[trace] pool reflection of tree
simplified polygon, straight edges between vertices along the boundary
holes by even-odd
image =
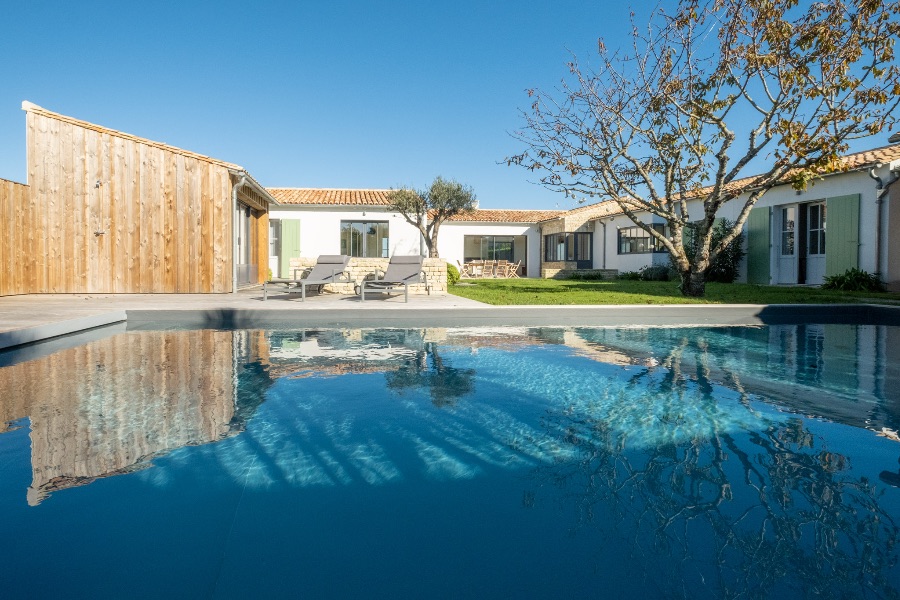
[[[630,449],[628,434],[580,411],[569,409],[547,414],[543,426],[576,450],[576,456],[535,470],[538,482],[550,481],[563,492],[564,504],[574,503],[577,527],[608,525],[609,519],[595,516],[611,514],[614,526],[627,523],[634,528],[632,552],[636,557],[651,551],[673,556],[667,578],[679,578],[686,588],[698,580],[698,565],[707,565],[710,572],[699,575],[722,597],[760,597],[788,593],[813,597],[900,597],[889,573],[896,575],[898,527],[891,515],[879,505],[880,491],[865,478],[856,479],[849,472],[849,458],[831,451],[797,418],[771,424],[766,430],[734,434],[725,433],[642,449]],[[645,390],[645,397],[662,394],[678,402],[715,402],[704,342],[684,339],[669,352],[661,367],[642,369],[628,382]],[[525,493],[526,506],[539,501],[532,490]],[[742,392],[740,401],[751,411],[749,399]]]
[[[460,369],[452,367],[441,355],[436,344],[432,342],[425,342],[423,348],[416,350],[415,357],[405,360],[397,370],[385,373],[387,388],[401,393],[405,390],[418,388],[427,389],[434,405],[440,407],[454,404],[460,398],[474,392],[474,378],[476,373],[474,369]]]

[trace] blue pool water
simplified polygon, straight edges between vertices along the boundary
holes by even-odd
[[[129,331],[23,362],[8,354],[0,371],[0,589],[3,597],[334,598],[900,598],[900,443],[890,431],[900,429],[900,329],[886,326],[807,325],[708,329],[516,329]]]

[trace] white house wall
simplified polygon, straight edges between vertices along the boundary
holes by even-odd
[[[668,253],[645,253],[619,254],[618,231],[635,225],[627,216],[619,215],[614,217],[607,217],[603,220],[606,224],[604,229],[602,222],[594,222],[594,235],[593,268],[598,269],[615,269],[621,272],[628,272],[637,271],[642,268],[658,264],[669,264]],[[606,252],[604,266],[604,247]]]
[[[859,267],[869,272],[876,273],[876,239],[874,228],[877,221],[876,184],[865,171],[830,176],[815,180],[804,190],[798,192],[788,185],[777,187],[767,192],[754,206],[770,208],[812,202],[829,198],[854,194],[860,194],[860,232]],[[606,250],[605,268],[616,269],[621,272],[636,271],[643,267],[655,264],[668,264],[668,255],[663,253],[627,254],[618,254],[618,229],[633,226],[632,222],[624,214],[606,219],[606,234],[604,240],[604,226],[599,222],[595,222],[594,233],[594,268],[604,268],[603,259],[604,245]],[[888,212],[891,207],[885,203],[881,221],[881,268],[883,276],[887,271],[889,252],[887,241],[889,233]],[[742,206],[742,200],[738,199],[728,204],[719,212],[719,216],[735,220]],[[691,219],[699,219],[702,215],[702,205],[698,202],[688,204]],[[885,182],[890,179],[889,167],[885,166],[877,172]],[[776,258],[772,249],[770,272],[774,278],[777,272]],[[739,281],[746,281],[746,260],[741,267]],[[777,235],[773,222],[772,235]]]
[[[844,195],[860,194],[860,227],[859,268],[872,273],[876,271],[875,241],[876,207],[876,185],[866,172],[853,172],[830,176],[812,181],[805,190],[797,191],[789,185],[780,186],[768,191],[754,206],[772,208],[789,205],[814,202]],[[718,216],[733,220],[737,218],[746,196],[742,197],[725,205]],[[773,279],[777,276],[778,265],[774,250],[774,236],[778,234],[775,221],[772,225],[773,246],[770,255],[770,272]],[[702,208],[699,202],[689,204],[689,212],[694,219],[702,217]],[[746,260],[741,267],[740,281],[746,281]],[[882,222],[882,238],[887,239],[886,218]],[[882,247],[882,261],[886,258],[885,248]],[[882,176],[887,179],[887,167]],[[828,238],[826,233],[826,247]]]
[[[422,244],[418,231],[398,214],[381,207],[319,207],[283,205],[270,207],[270,219],[299,219],[301,224],[301,255],[307,257],[340,253],[340,221],[388,221],[391,254],[418,254]],[[876,184],[865,171],[830,176],[812,181],[805,190],[798,192],[787,184],[768,191],[755,206],[769,208],[812,202],[845,195],[860,194],[860,231],[859,268],[873,273],[877,271],[875,225],[878,220],[876,214]],[[464,260],[464,237],[468,235],[523,236],[527,239],[527,277],[540,277],[541,261],[541,230],[538,224],[504,223],[447,222],[441,226],[438,244],[439,256],[451,263]],[[621,272],[634,271],[655,264],[668,264],[668,254],[662,253],[618,254],[618,230],[634,225],[625,215],[619,215],[594,222],[593,268],[617,269]],[[885,198],[881,221],[881,272],[884,277],[892,268],[900,272],[900,268],[888,264],[891,250],[888,243],[890,202]],[[742,206],[739,198],[726,205],[719,213],[720,217],[735,219]],[[778,267],[774,247],[775,227],[777,223],[772,223],[773,248],[770,252],[770,272],[775,279]],[[692,219],[700,218],[702,209],[700,202],[689,204],[689,212]],[[890,179],[889,166],[884,166],[877,173],[886,181]],[[746,260],[741,268],[739,281],[746,281]]]
[[[282,205],[271,207],[269,214],[270,219],[300,219],[300,239],[301,257],[316,257],[322,254],[340,254],[340,221],[388,221],[389,250],[391,255],[413,255],[420,254],[420,235],[417,229],[405,221],[402,216],[387,211],[380,207],[367,207],[363,210],[358,207],[318,207]]]
[[[481,236],[525,236],[527,245],[526,253],[527,259],[527,277],[539,277],[541,260],[540,249],[541,244],[540,233],[537,225],[521,224],[498,224],[463,222],[446,222],[440,226],[438,241],[438,249],[440,257],[451,263],[464,262],[464,236],[470,235]]]

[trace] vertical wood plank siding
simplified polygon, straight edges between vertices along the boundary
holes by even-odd
[[[24,224],[31,221],[32,208],[29,201],[30,194],[28,186],[10,181],[0,179],[0,295],[25,294],[30,289],[29,272],[25,263],[26,258],[31,252],[31,244],[35,238],[29,236]]]
[[[223,293],[232,291],[232,242],[231,177],[225,164],[122,134],[29,110],[26,118],[28,174],[28,186],[0,180],[0,222],[4,231],[0,243],[0,295],[39,293]],[[267,219],[261,219],[260,228],[266,227]]]

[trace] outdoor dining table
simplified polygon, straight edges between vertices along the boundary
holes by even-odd
[[[474,260],[465,262],[462,266],[461,277],[474,278],[498,277],[503,278],[518,277],[518,271],[521,261],[515,263],[506,261],[488,260]]]

